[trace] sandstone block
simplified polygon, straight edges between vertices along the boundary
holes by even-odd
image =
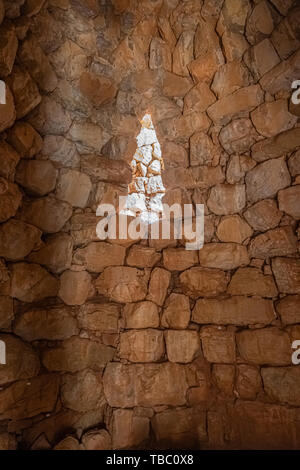
[[[252,157],[257,161],[264,161],[272,158],[276,158],[293,151],[300,145],[300,132],[299,128],[295,128],[284,131],[277,135],[273,137],[258,142],[252,146]]]
[[[118,90],[112,80],[106,77],[89,72],[83,72],[80,77],[79,87],[82,94],[88,98],[88,99],[96,108],[100,106],[113,100]]]
[[[15,64],[12,75],[8,79],[8,83],[14,97],[17,119],[20,119],[24,117],[37,107],[41,101],[41,96],[37,86],[27,71],[16,65]]]
[[[75,143],[80,153],[88,154],[92,152],[98,152],[108,141],[110,137],[100,126],[89,122],[74,121],[69,130],[69,136],[71,140]],[[85,171],[85,170],[82,166],[82,170]]]
[[[166,71],[164,74],[163,79],[162,87],[164,95],[168,97],[183,97],[186,95],[193,85],[192,81],[186,77],[181,77],[175,74]]]
[[[184,31],[181,35],[177,43],[173,53],[173,73],[183,77],[189,77],[189,71],[187,67],[194,59],[194,31]]]
[[[211,81],[216,72],[224,63],[224,57],[221,49],[222,48],[218,47],[215,49],[207,52],[199,57],[188,64],[188,69],[195,83],[204,82],[210,84]]]
[[[233,295],[251,295],[265,297],[277,297],[278,292],[272,275],[264,275],[259,269],[253,268],[239,268],[234,274],[228,287],[228,292]]]
[[[1,162],[0,175],[5,178],[12,182],[14,181],[15,171],[15,169],[19,161],[20,157],[16,151],[9,145],[4,141],[3,141],[1,142],[0,143],[0,154]]]
[[[233,93],[243,87],[247,87],[250,83],[251,79],[248,69],[240,62],[234,61],[235,62],[230,62],[223,65],[219,68],[214,77],[213,82],[211,86],[214,93],[217,95],[219,99],[223,97]]]
[[[10,127],[14,124],[16,117],[16,113],[14,99],[10,89],[6,84],[5,90],[6,96],[6,104],[1,104],[0,113],[0,132],[2,132]]]
[[[17,448],[17,443],[15,438],[16,437],[12,435],[7,433],[1,433],[0,436],[0,449],[1,451],[16,450]],[[0,7],[1,9],[1,5]],[[0,18],[1,19],[1,15]]]
[[[262,369],[262,377],[265,391],[271,398],[279,402],[293,406],[299,406],[300,399],[298,394],[300,383],[300,372],[299,368],[295,367],[269,367]]]
[[[234,332],[225,329],[220,327],[207,326],[202,328],[200,335],[203,353],[205,358],[210,362],[217,363],[234,363],[236,360],[236,354],[235,337]]]
[[[182,294],[173,293],[167,298],[161,321],[161,325],[165,328],[170,328],[175,329],[182,330],[187,328],[190,321],[191,314],[189,298]]]
[[[235,367],[231,365],[223,364],[214,364],[213,367],[213,377],[216,382],[218,389],[224,393],[229,396],[232,396],[234,387],[235,371]]]
[[[22,199],[22,195],[17,186],[17,185],[10,182],[5,179],[0,177],[0,223],[4,222],[15,215],[20,205]]]
[[[53,450],[58,451],[77,451],[82,450],[79,443],[77,439],[72,436],[68,436],[54,446]],[[38,448],[37,450],[45,450],[43,445],[42,449]],[[31,450],[35,450],[35,448],[31,448]],[[34,446],[36,445],[36,441],[35,440]],[[48,443],[49,447],[50,449],[50,445]]]
[[[239,400],[236,404],[230,411],[229,418],[234,425],[231,429],[232,433],[232,442],[238,443],[239,448],[258,449],[264,449],[266,450],[291,448],[296,450],[299,446],[298,432],[298,409],[289,409],[288,407],[252,401],[245,401]]]
[[[112,418],[112,444],[114,449],[119,449],[132,448],[137,446],[144,442],[148,439],[150,430],[149,421],[148,417],[135,416],[133,410],[127,410],[117,409],[119,410],[114,410]]]
[[[58,287],[58,283],[57,279],[48,273],[45,269],[38,265],[21,262],[21,263],[12,264],[10,268],[11,278],[11,296],[21,301],[30,303],[35,301],[39,301],[49,297],[54,297],[57,295]]]
[[[262,135],[266,137],[271,137],[276,135],[293,127],[297,121],[297,117],[289,113],[288,108],[288,103],[286,99],[281,99],[269,103],[265,103],[261,105],[257,108],[251,113],[251,118],[254,125],[257,131]]]
[[[223,97],[209,107],[207,111],[210,118],[218,125],[225,125],[232,119],[235,117],[244,117],[251,111],[262,103],[263,99],[263,91],[259,85],[250,85],[250,86],[242,88],[229,95]]]
[[[88,368],[95,371],[101,371],[106,364],[112,360],[115,351],[112,347],[105,346],[99,342],[77,337],[73,337],[64,341],[59,346],[44,351],[42,358],[42,361],[44,365],[48,370],[74,372],[83,370]]]
[[[265,199],[265,200],[258,202],[249,208],[245,211],[244,216],[248,223],[256,230],[263,232],[275,228],[279,224],[282,214],[278,209],[275,201],[270,199]]]
[[[199,299],[194,307],[192,315],[192,321],[201,324],[207,324],[211,323],[219,325],[229,325],[229,324],[245,326],[251,324],[268,324],[275,318],[275,314],[272,301],[257,297],[236,296],[224,299]]]
[[[186,404],[186,392],[189,385],[187,381],[186,368],[182,365],[167,362],[159,364],[138,364],[126,365],[119,363],[112,363],[108,364],[105,370],[103,380],[104,392],[110,406],[122,408],[131,408],[137,406],[156,406],[161,405],[180,406]]]
[[[60,278],[60,285],[58,295],[67,305],[81,305],[85,303],[90,294],[92,285],[91,277],[88,272],[84,271],[74,271],[68,270],[64,271]]]
[[[245,330],[238,333],[236,335],[237,344],[239,352],[242,357],[247,363],[277,365],[277,366],[288,365],[291,363],[291,346],[289,337],[287,333],[275,327],[253,330]]]
[[[1,419],[20,420],[27,419],[41,414],[42,413],[52,412],[54,409],[57,401],[59,389],[59,377],[56,375],[45,374],[38,377],[32,378],[30,381],[26,380],[16,382],[0,392],[0,413]]]
[[[72,207],[67,203],[59,200],[52,196],[46,196],[48,197],[34,200],[24,205],[21,214],[21,219],[39,228],[44,232],[49,233],[55,233],[60,231],[72,215]]]
[[[56,192],[56,197],[61,200],[68,202],[69,204],[73,206],[82,208],[86,207],[90,193],[92,188],[92,184],[89,176],[85,174],[75,170],[64,170],[66,171],[61,171],[58,182]]]
[[[101,181],[119,184],[123,184],[130,183],[132,178],[132,173],[130,168],[128,164],[121,160],[110,160],[99,157],[95,158],[95,155],[86,155],[81,158],[81,166],[83,171],[88,175],[98,181]]]
[[[84,412],[99,409],[105,402],[103,395],[102,382],[101,374],[93,371],[85,370],[86,371],[81,371],[74,375],[67,374],[62,377],[61,392],[62,403],[67,408],[75,411]]]
[[[75,252],[73,260],[74,263],[84,266],[88,271],[98,273],[103,271],[106,267],[110,266],[115,265],[119,266],[124,264],[126,249],[123,247],[116,245],[112,245],[108,243],[102,242],[92,242],[84,248],[79,249]]]
[[[252,236],[253,232],[252,228],[238,215],[234,215],[232,216],[227,216],[222,219],[217,228],[217,233],[216,231],[218,237],[221,242],[231,242],[241,244],[248,238]]]
[[[199,333],[196,331],[167,330],[165,333],[167,355],[170,362],[183,363],[188,363],[192,362],[196,354],[200,348],[200,342]]]
[[[261,78],[260,83],[263,89],[273,95],[278,94],[276,93],[286,91],[290,93],[291,89],[291,83],[296,80],[299,75],[299,58],[300,54],[298,50],[286,60],[281,62],[268,72]]]
[[[2,25],[1,30],[1,36],[0,59],[0,77],[3,78],[7,77],[11,73],[14,63],[18,47],[18,42],[13,25],[7,22]]]
[[[279,257],[273,259],[272,263],[272,267],[278,288],[281,293],[292,294],[300,294],[300,261],[297,259]]]
[[[274,160],[269,160],[258,165],[247,173],[246,178],[246,185],[247,199],[251,202],[255,202],[267,198],[271,198],[275,196],[279,190],[284,188],[290,185],[291,180],[285,161],[281,159]]]
[[[129,267],[106,267],[96,282],[96,288],[100,294],[104,295],[115,301],[123,303],[137,302],[145,299],[147,292],[149,275],[145,271]]]
[[[245,185],[236,185],[220,184],[212,187],[210,194],[207,204],[210,210],[214,213],[218,215],[224,215],[233,214],[241,211],[245,206],[246,202]]]
[[[300,190],[300,185],[296,185],[278,192],[278,197],[279,209],[288,214],[292,216],[296,220],[300,219],[300,210],[299,206]]]
[[[174,446],[171,448],[181,448],[195,446],[199,446],[199,440],[205,440],[206,436],[205,413],[200,410],[188,408],[184,408],[182,409],[170,409],[156,414],[152,420],[152,426],[157,443],[161,443],[165,442],[168,446]]]
[[[230,154],[236,153],[239,154],[249,151],[250,147],[260,138],[254,127],[250,119],[242,118],[232,121],[223,128],[220,133],[219,138],[221,144],[226,151]]]
[[[32,251],[28,257],[28,261],[46,266],[51,272],[56,273],[60,273],[67,269],[71,268],[72,260],[73,246],[73,242],[72,238],[68,235],[64,233],[49,235],[45,240],[45,241],[38,250]]]
[[[104,429],[100,429],[102,430],[97,430],[89,431],[83,435],[82,439],[82,443],[85,449],[88,450],[110,450],[111,448],[111,437],[108,432]]]
[[[244,60],[256,79],[258,80],[264,75],[280,63],[280,59],[270,39],[264,39],[255,45],[246,52]]]
[[[223,271],[216,269],[211,269],[205,268],[195,267],[183,272],[180,276],[180,284],[183,290],[186,294],[198,297],[200,296],[207,297],[213,297],[224,292],[226,290],[229,279],[228,274]]]
[[[245,23],[251,8],[248,0],[243,0],[237,4],[230,0],[225,0],[221,11],[220,18],[218,26],[219,29],[225,28],[238,33],[244,33]]]
[[[44,96],[42,101],[39,107],[31,114],[29,119],[30,123],[40,134],[44,135],[48,134],[53,135],[62,135],[66,133],[69,129],[71,125],[71,120],[70,116],[66,110],[62,106],[62,105],[55,101],[52,97]]]
[[[38,160],[29,160],[31,161],[22,160],[18,166],[16,174],[16,182],[20,184],[23,187],[31,194],[39,196],[44,196],[49,193],[55,189],[57,175],[57,171],[53,165],[50,161]]]
[[[89,0],[85,1],[81,0],[71,0],[72,7],[76,9],[83,16],[88,18],[97,16],[99,14],[100,8],[97,1],[95,0]]]
[[[120,334],[120,338],[119,355],[121,359],[126,359],[132,362],[140,362],[144,363],[149,362],[155,362],[160,361],[164,353],[164,340],[162,331],[151,329],[147,329],[143,330],[131,330]]]
[[[157,328],[159,325],[159,319],[158,308],[156,304],[148,301],[143,302],[135,303],[128,304],[124,307],[123,314],[125,321],[125,329],[130,329]]]
[[[296,176],[300,174],[300,150],[299,150],[293,154],[288,160],[288,166],[291,176]]]
[[[58,84],[58,80],[56,74],[51,66],[47,56],[42,49],[36,42],[33,38],[31,38],[24,41],[19,49],[18,54],[19,59],[22,65],[26,66],[26,69],[30,71],[30,74],[33,79],[38,85],[40,89],[46,93],[53,92]]]
[[[0,339],[6,343],[6,364],[0,366],[0,384],[2,385],[19,380],[25,379],[29,379],[39,374],[40,364],[38,356],[32,347],[19,339],[11,335],[5,335],[1,334]]]
[[[191,137],[190,142],[190,160],[191,166],[204,165],[211,165],[215,166],[219,162],[221,150],[221,148],[213,143],[210,137],[206,133],[202,132],[197,132]]]
[[[244,365],[246,364],[242,364],[237,366],[237,370],[236,387],[239,397],[245,400],[251,400],[256,398],[257,394],[261,391],[262,387],[262,382],[260,374],[259,369],[254,366]]]
[[[226,58],[228,61],[241,60],[246,50],[248,49],[249,45],[243,34],[237,33],[226,29],[222,37],[223,48],[224,48]]]
[[[11,327],[11,323],[14,317],[13,299],[10,297],[5,295],[1,295],[0,298],[0,329],[3,330],[9,330]]]
[[[52,161],[59,167],[78,167],[80,162],[79,154],[78,153],[75,144],[62,136],[54,135],[47,135],[44,139],[42,150],[42,154],[49,157],[48,158]]]
[[[297,251],[297,240],[294,234],[291,226],[284,226],[269,231],[256,237],[251,241],[249,249],[249,253],[250,257],[263,259],[276,256],[283,256],[296,253]]]
[[[152,271],[151,275],[148,292],[147,299],[154,302],[160,306],[164,304],[171,277],[170,273],[164,269],[160,268],[156,268]]]
[[[183,271],[198,263],[198,255],[196,251],[188,251],[184,249],[168,248],[163,251],[163,263],[165,268],[170,271]]]
[[[245,175],[248,171],[255,167],[256,163],[250,156],[244,155],[232,155],[227,166],[226,177],[227,182],[231,184],[239,183],[243,183]]]
[[[77,317],[78,318],[79,326],[84,329],[90,330],[97,333],[108,334],[113,334],[118,333],[118,322],[120,314],[120,306],[116,304],[110,303],[95,303],[89,304],[85,303],[80,309],[80,311]]]
[[[281,299],[276,306],[276,309],[280,316],[283,324],[288,325],[292,324],[299,323],[300,315],[300,295],[288,295]]]
[[[217,268],[227,270],[235,269],[235,268],[249,264],[250,260],[248,254],[247,249],[245,246],[232,243],[211,243],[205,245],[199,252],[199,257],[200,265],[204,267],[211,268]]]
[[[30,309],[18,317],[14,325],[14,333],[29,342],[40,340],[63,340],[79,333],[76,320],[72,314],[72,312],[63,307],[54,307],[56,308],[42,309],[36,308]]]
[[[278,15],[271,5],[266,1],[262,1],[254,7],[249,18],[247,22],[246,33],[247,38],[250,43],[254,44],[258,42],[271,34],[273,30],[278,19]]]
[[[40,230],[33,226],[16,219],[10,219],[9,221],[0,226],[0,256],[11,261],[16,261],[25,258],[29,253],[40,245],[42,232]]]
[[[149,66],[151,70],[162,68],[170,72],[172,71],[172,54],[171,50],[169,46],[163,39],[154,37],[152,40],[150,46],[150,53]]]
[[[187,114],[193,111],[201,113],[206,111],[209,106],[213,104],[217,100],[214,94],[206,83],[199,83],[190,90],[186,95],[184,99],[184,113]]]
[[[31,158],[37,154],[42,149],[43,141],[41,137],[29,123],[21,121],[18,121],[13,128],[9,130],[8,135],[8,141],[16,150],[20,154],[21,158]]]
[[[142,245],[134,245],[130,250],[127,257],[127,264],[130,266],[134,266],[140,268],[147,267],[151,268],[160,260],[161,256],[154,248],[141,246]]]

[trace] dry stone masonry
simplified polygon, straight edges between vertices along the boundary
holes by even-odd
[[[300,8],[297,0],[0,0],[0,83],[7,99],[0,107],[0,339],[6,346],[6,364],[0,364],[0,449],[158,449],[169,448],[222,449],[300,449],[300,365],[292,364],[293,342],[300,339],[300,126],[300,105],[292,101],[292,82],[300,79]],[[205,245],[200,251],[185,251],[186,239],[109,239],[100,241],[96,233],[99,204],[118,204],[119,196],[127,197],[128,212],[132,207],[151,217],[161,209],[161,203],[205,205]]]

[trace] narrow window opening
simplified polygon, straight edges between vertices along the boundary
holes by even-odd
[[[139,216],[142,222],[151,224],[160,220],[163,213],[163,206],[162,201],[165,191],[161,174],[164,166],[161,149],[150,114],[146,114],[141,121],[141,130],[137,137],[137,148],[132,160],[131,165],[133,176],[132,181],[128,187],[128,194],[125,207],[121,213],[132,216]]]

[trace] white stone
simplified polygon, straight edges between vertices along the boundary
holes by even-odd
[[[151,173],[156,174],[160,174],[161,172],[161,164],[159,160],[154,160],[149,166],[149,171],[150,169]]]
[[[154,129],[154,128],[151,116],[150,114],[146,114],[140,122],[141,122],[142,127],[150,129]]]
[[[153,144],[153,156],[154,158],[161,159],[162,157],[161,147],[159,143],[160,142],[157,142]]]
[[[140,193],[133,193],[128,195],[126,203],[125,210],[128,209],[132,211],[140,211],[142,212],[147,211],[146,202],[146,198],[144,194]]]
[[[154,144],[154,143],[158,142],[155,130],[153,129],[148,129],[143,127],[137,137],[137,141],[138,147],[140,147]]]
[[[164,196],[164,194],[162,193],[160,193],[150,198],[149,205],[150,210],[154,212],[163,212],[163,204],[162,200]]]
[[[136,150],[134,157],[134,159],[142,163],[147,166],[149,165],[152,160],[152,150],[153,150],[151,145],[146,145]]]
[[[165,192],[165,189],[163,185],[162,179],[160,175],[156,175],[158,176],[154,176],[150,177],[148,183],[146,184],[147,192],[148,194],[152,194],[160,192]]]

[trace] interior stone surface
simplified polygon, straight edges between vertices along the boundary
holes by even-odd
[[[300,338],[300,261],[299,257],[300,181],[300,105],[292,103],[292,81],[300,79],[300,6],[295,0],[0,0],[0,79],[5,83],[6,103],[0,106],[0,340],[6,343],[7,363],[0,366],[0,449],[241,449],[300,449],[300,366],[292,364],[292,343]],[[185,251],[186,240],[99,240],[96,233],[98,205],[115,204],[120,195],[138,194],[136,184],[146,184],[147,204],[159,204],[164,187],[163,203],[205,204],[205,245],[200,251]],[[153,161],[141,166],[148,153],[137,153],[137,140],[144,115],[150,114],[160,147],[150,142]],[[135,169],[130,165],[135,154]]]

